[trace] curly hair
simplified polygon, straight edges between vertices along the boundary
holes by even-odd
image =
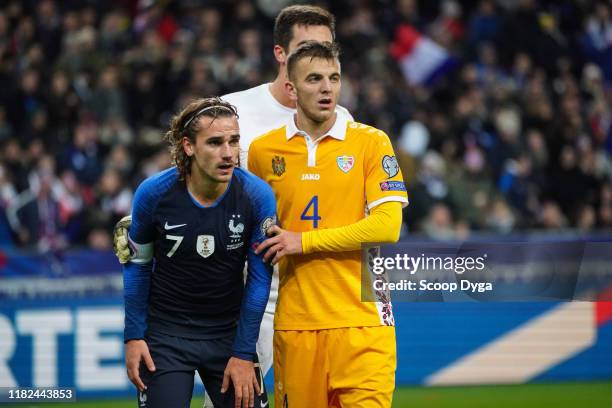
[[[184,181],[189,172],[193,158],[187,155],[184,150],[182,143],[183,137],[187,137],[194,144],[196,136],[201,129],[199,118],[203,116],[215,118],[220,117],[234,117],[238,118],[236,107],[218,97],[211,97],[198,99],[191,102],[179,113],[172,118],[170,124],[170,128],[165,135],[165,139],[169,142],[172,161],[176,166],[180,174],[180,178]]]

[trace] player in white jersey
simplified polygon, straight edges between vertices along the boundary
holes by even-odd
[[[273,82],[260,85],[246,90],[225,95],[222,98],[236,107],[239,114],[239,124],[241,131],[241,166],[247,167],[247,152],[252,141],[257,137],[273,129],[283,126],[292,119],[296,111],[295,102],[290,100],[285,88],[287,77],[286,62],[289,54],[302,43],[309,41],[333,42],[335,35],[335,19],[333,15],[317,6],[297,5],[284,8],[276,18],[274,30],[274,54],[279,66],[278,74]],[[264,376],[272,366],[273,319],[278,293],[278,268],[275,269],[270,294],[264,317],[261,325],[258,344],[258,355]],[[351,121],[352,117],[346,108],[338,106],[336,110],[339,116]]]
[[[335,17],[327,11],[319,7],[307,5],[294,5],[282,9],[275,21],[274,32],[274,55],[279,65],[278,75],[273,82],[264,84],[242,91],[222,96],[222,99],[236,106],[239,116],[239,124],[241,136],[241,153],[240,160],[243,167],[247,167],[247,154],[251,142],[257,137],[271,130],[285,125],[296,112],[295,102],[290,99],[285,88],[287,77],[287,69],[286,64],[289,54],[300,45],[307,41],[333,42],[335,38]],[[257,349],[260,364],[264,375],[268,372],[272,365],[273,318],[278,294],[278,268],[275,268],[268,304],[261,324]],[[130,258],[127,243],[123,244],[129,223],[124,222],[115,233],[115,251],[121,262]],[[337,105],[336,111],[339,117],[352,121],[353,119],[347,109]],[[213,406],[207,399],[204,407]]]

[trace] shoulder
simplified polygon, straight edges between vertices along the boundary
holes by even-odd
[[[176,167],[172,167],[170,168],[155,174],[147,178],[141,182],[136,191],[136,196],[142,198],[151,198],[157,196],[159,197],[169,190],[179,179],[179,173]]]
[[[351,113],[344,107],[340,105],[337,105],[336,107],[336,111],[340,116],[344,118],[348,121],[354,121],[354,119]]]
[[[258,100],[262,94],[266,89],[267,84],[262,84],[245,90],[232,93],[222,96],[222,99],[238,107],[238,108],[242,107],[246,104],[254,102]]]
[[[237,181],[238,181],[249,198],[257,201],[264,200],[274,200],[274,194],[270,186],[264,181],[252,173],[242,168],[235,168],[234,173]]]
[[[286,125],[270,130],[257,137],[251,142],[251,146],[256,146],[254,147],[260,149],[267,146],[271,146],[272,143],[279,141],[285,140],[286,136]]]
[[[369,125],[351,121],[347,125],[347,135],[353,138],[357,138],[362,139],[365,141],[376,143],[384,142],[388,142],[390,140],[387,134],[383,131],[379,129]]]

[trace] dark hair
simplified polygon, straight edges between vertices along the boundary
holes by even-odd
[[[274,44],[279,45],[287,52],[289,44],[293,37],[293,27],[297,25],[308,26],[327,26],[330,30],[332,35],[332,39],[335,39],[335,17],[329,12],[321,7],[309,5],[295,5],[284,8],[276,17],[273,35]]]
[[[339,58],[340,51],[337,44],[328,42],[308,41],[301,45],[289,55],[287,62],[287,70],[289,78],[292,79],[292,74],[297,64],[301,59],[309,57],[311,61],[315,58],[319,58],[327,60],[334,60]]]
[[[173,162],[177,167],[180,174],[180,178],[184,180],[190,169],[192,158],[186,154],[182,145],[182,138],[186,137],[194,144],[197,133],[201,130],[198,119],[203,116],[215,118],[220,117],[238,117],[237,111],[234,106],[218,97],[211,97],[198,99],[191,102],[179,113],[171,119],[170,128],[165,134],[165,138],[170,145],[170,150]]]

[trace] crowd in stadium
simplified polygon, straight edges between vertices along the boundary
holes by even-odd
[[[610,2],[510,0],[453,1],[344,1],[322,2],[338,17],[337,40],[342,48],[342,94],[340,104],[349,109],[357,121],[385,130],[394,142],[408,188],[410,204],[404,211],[405,234],[422,233],[437,239],[467,238],[474,230],[505,234],[522,230],[571,230],[587,232],[612,228],[612,6]],[[110,249],[112,225],[130,210],[134,187],[144,178],[170,165],[170,158],[162,137],[171,115],[192,98],[222,94],[255,86],[276,76],[271,34],[274,16],[284,3],[264,1],[63,1],[44,0],[38,1],[0,1],[0,246],[35,246],[42,251],[81,244],[100,249]],[[391,52],[398,27],[409,25],[444,48],[457,64],[431,84],[415,84],[407,81]]]

